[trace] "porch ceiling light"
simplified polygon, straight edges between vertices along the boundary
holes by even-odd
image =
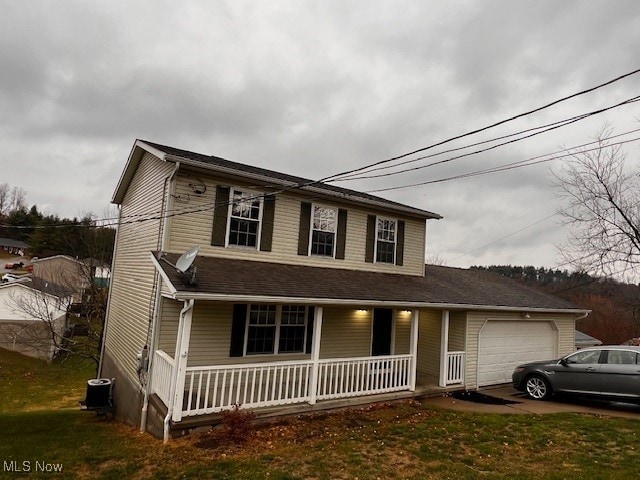
[[[521,314],[522,318],[526,319],[530,319],[531,317],[531,316],[528,312],[524,312]]]

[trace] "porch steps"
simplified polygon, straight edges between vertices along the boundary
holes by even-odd
[[[318,401],[315,405],[304,403],[282,406],[251,409],[256,415],[256,421],[263,422],[276,418],[309,414],[332,410],[336,410],[378,403],[400,401],[412,398],[417,399],[435,397],[451,392],[463,390],[463,385],[453,385],[445,388],[430,386],[418,386],[414,392],[404,391],[339,399]],[[185,417],[179,422],[171,422],[171,437],[182,436],[195,431],[212,427],[221,423],[223,415],[219,412],[211,414]],[[167,408],[161,400],[155,394],[150,397],[151,404],[162,417],[166,416]]]

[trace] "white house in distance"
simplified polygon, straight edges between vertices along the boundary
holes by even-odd
[[[66,316],[68,303],[70,298],[60,297],[51,293],[47,293],[45,285],[40,289],[30,282],[17,281],[0,285],[0,348],[15,351],[21,354],[45,360],[49,362],[53,359],[56,352],[56,343],[52,335],[63,335],[66,325]]]
[[[138,140],[134,145],[111,201],[121,208],[99,376],[114,378],[117,416],[165,437],[215,422],[219,412],[239,404],[260,414],[326,408],[467,389],[508,382],[516,363],[559,356],[573,351],[575,320],[589,313],[567,302],[491,273],[425,265],[425,222],[441,219],[440,215],[375,196],[198,153]],[[201,246],[191,268],[184,274],[174,267],[180,256],[196,245]]]

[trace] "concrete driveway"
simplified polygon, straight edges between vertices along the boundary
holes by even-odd
[[[640,405],[611,402],[607,402],[571,397],[554,397],[547,401],[537,401],[529,399],[525,394],[516,390],[509,384],[500,386],[480,389],[479,393],[509,402],[509,404],[487,404],[457,399],[451,396],[436,397],[424,400],[426,403],[443,408],[460,411],[472,411],[480,413],[526,414],[545,414],[565,412],[631,418],[640,420]]]

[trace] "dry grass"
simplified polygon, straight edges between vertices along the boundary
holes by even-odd
[[[20,368],[8,369],[5,361],[13,355],[0,351],[0,393],[10,406],[0,418],[0,430],[8,441],[0,442],[0,459],[21,461],[40,459],[64,464],[64,472],[59,478],[145,479],[202,478],[238,479],[421,479],[469,478],[506,479],[569,478],[574,479],[635,478],[640,468],[640,421],[573,414],[537,415],[489,415],[439,410],[418,402],[404,402],[293,418],[255,427],[243,444],[231,443],[217,430],[173,440],[168,446],[128,425],[98,420],[95,415],[68,408],[84,395],[85,376],[82,371],[73,374],[60,365],[29,367],[30,360],[12,362]],[[30,474],[28,478],[52,478],[51,474]],[[45,395],[47,379],[52,379],[51,391]],[[65,374],[55,374],[56,368]]]

